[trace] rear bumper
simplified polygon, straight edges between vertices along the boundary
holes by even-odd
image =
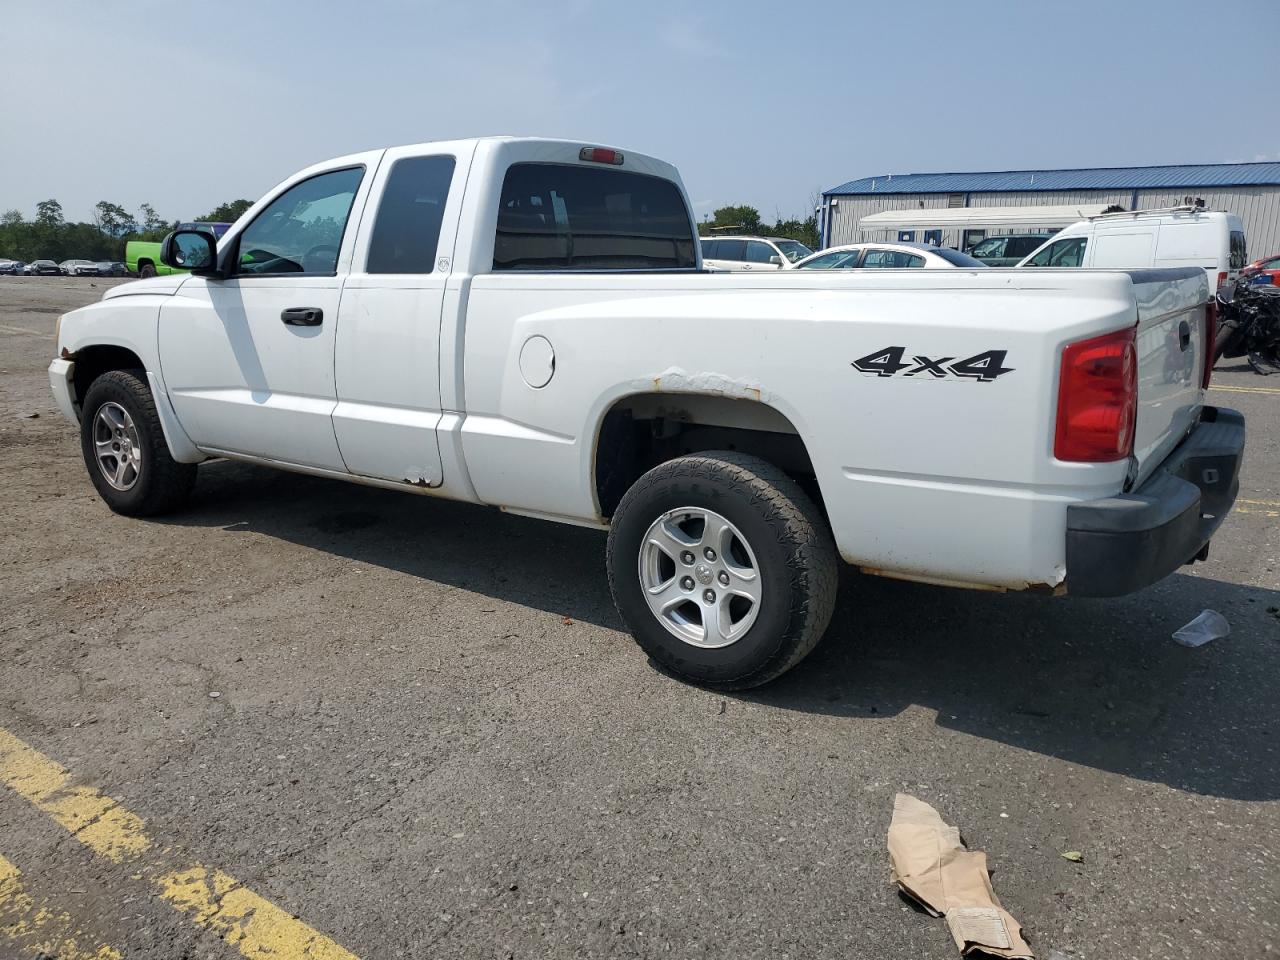
[[[1067,507],[1066,560],[1068,593],[1087,596],[1120,596],[1159,581],[1179,567],[1196,559],[1231,509],[1238,491],[1238,474],[1245,442],[1245,423],[1242,414],[1228,409],[1205,407],[1199,423],[1150,478],[1132,492],[1105,499],[1078,503]]]

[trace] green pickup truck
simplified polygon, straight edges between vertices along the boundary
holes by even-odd
[[[127,270],[141,278],[185,272],[165,265],[160,260],[161,243],[148,241],[130,241],[126,244],[125,261]],[[180,230],[191,230],[211,232],[218,239],[231,227],[230,223],[198,221],[179,223],[175,229]]]

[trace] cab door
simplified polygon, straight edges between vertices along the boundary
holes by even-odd
[[[440,368],[441,321],[457,232],[464,182],[475,144],[436,144],[387,150],[372,191],[343,294],[335,352],[337,403],[332,416],[333,432],[346,467],[352,474],[434,487],[444,482],[437,433],[442,416]]]
[[[158,339],[161,366],[172,405],[189,437],[205,452],[231,454],[345,472],[330,418],[336,404],[334,353],[343,281],[354,243],[348,224],[365,195],[366,171],[375,167],[380,152],[353,157],[339,167],[302,173],[286,185],[219,254],[225,278],[189,277],[160,310]]]

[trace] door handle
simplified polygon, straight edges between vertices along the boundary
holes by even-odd
[[[323,312],[321,308],[287,308],[281,311],[281,319],[284,324],[298,326],[316,326],[321,325],[323,318]]]

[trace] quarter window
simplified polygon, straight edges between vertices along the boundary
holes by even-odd
[[[380,201],[369,250],[367,272],[374,274],[426,274],[434,271],[444,211],[456,162],[452,156],[425,156],[399,159],[392,167]]]
[[[703,259],[718,259],[717,251],[720,241],[710,240],[701,240],[701,246]]]
[[[564,270],[689,268],[696,266],[693,229],[682,195],[672,181],[636,173],[563,164],[521,163],[508,168],[501,194],[495,243],[494,270]]]
[[[301,274],[333,275],[355,194],[364,175],[363,166],[323,173],[294,185],[270,203],[241,234],[237,242],[238,256],[237,273],[244,275]]]

